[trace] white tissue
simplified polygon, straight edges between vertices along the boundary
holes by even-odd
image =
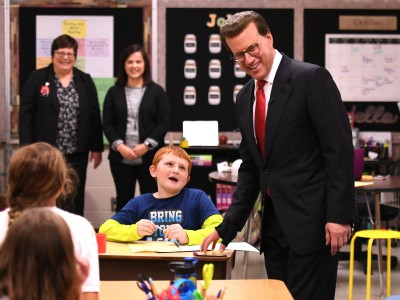
[[[224,161],[220,163],[217,163],[217,168],[218,172],[229,172],[231,171],[231,167],[228,164],[228,162]]]

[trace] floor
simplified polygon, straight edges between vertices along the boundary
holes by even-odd
[[[349,261],[340,261],[339,263],[337,281],[336,295],[335,300],[348,300],[349,272]],[[263,278],[267,278],[266,272],[264,267],[263,256],[258,253],[251,252],[249,253],[247,277],[252,279]],[[354,267],[353,300],[366,299],[366,276],[363,271],[363,266],[359,263],[356,262]],[[376,262],[373,262],[372,269],[373,270],[371,288],[371,300],[378,300],[385,299],[385,297],[380,297],[379,279],[378,272],[378,266]],[[400,261],[397,267],[391,271],[391,295],[400,295]],[[232,279],[243,279],[243,262],[244,252],[238,252],[236,258],[235,267],[232,274]],[[392,255],[397,256],[400,260],[400,243],[398,246],[392,248]],[[383,282],[384,288],[386,288],[386,271],[384,273],[384,280]],[[342,251],[348,251],[349,247],[345,246]],[[383,247],[383,253],[386,254],[386,247]],[[377,253],[377,247],[374,246],[375,253]],[[386,289],[383,290],[386,294]]]

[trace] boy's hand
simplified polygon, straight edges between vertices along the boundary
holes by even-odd
[[[163,231],[165,237],[169,239],[168,240],[176,239],[178,240],[180,244],[187,244],[188,242],[188,238],[185,231],[184,230],[180,224],[174,224],[172,225],[171,225]]]
[[[152,235],[155,231],[156,229],[156,225],[151,221],[146,219],[142,219],[137,223],[138,227],[138,234],[141,236],[148,236]]]

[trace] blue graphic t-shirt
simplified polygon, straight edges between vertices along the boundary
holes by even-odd
[[[111,218],[123,225],[129,225],[137,223],[140,219],[149,219],[159,227],[152,236],[147,236],[142,239],[160,241],[165,240],[162,230],[173,224],[180,224],[184,229],[191,230],[196,230],[200,229],[205,220],[212,215],[220,214],[209,197],[201,190],[189,188],[184,188],[178,195],[168,198],[157,199],[150,193],[138,196],[129,201],[122,210]]]

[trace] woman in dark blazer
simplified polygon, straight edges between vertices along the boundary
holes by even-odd
[[[150,176],[149,169],[155,152],[164,145],[164,138],[169,127],[170,117],[169,103],[165,92],[162,87],[151,80],[150,62],[147,53],[140,45],[130,45],[121,54],[117,79],[115,85],[108,90],[103,107],[103,128],[110,145],[109,157],[111,170],[116,188],[117,198],[117,211],[123,208],[128,201],[134,197],[136,183],[138,179],[141,194],[155,192],[157,187],[154,179]]]
[[[65,202],[63,208],[83,216],[84,208],[84,195],[87,165],[89,159],[94,162],[94,169],[99,166],[102,158],[101,153],[104,147],[103,143],[101,118],[96,88],[90,75],[83,72],[74,67],[77,57],[78,45],[76,40],[68,35],[61,35],[53,41],[51,48],[52,63],[47,67],[32,72],[22,91],[21,98],[19,120],[19,134],[20,144],[29,144],[40,141],[49,143],[59,149],[76,171],[79,179],[77,194],[72,203]]]

